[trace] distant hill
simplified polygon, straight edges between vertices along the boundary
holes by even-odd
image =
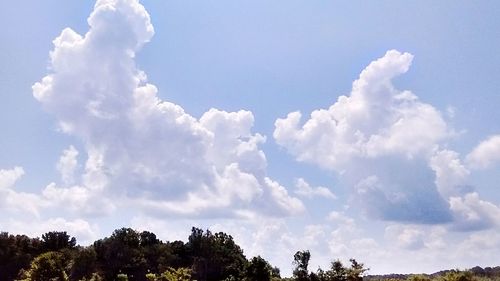
[[[367,275],[363,277],[364,281],[389,280],[406,280],[416,275],[426,278],[431,279],[435,279],[446,275],[455,272],[460,272],[457,270],[444,270],[429,274],[395,274],[373,275]],[[484,277],[493,279],[494,278],[500,278],[500,266],[492,267],[487,267],[483,268],[479,266],[476,266],[465,271],[468,272],[473,276],[478,277]]]

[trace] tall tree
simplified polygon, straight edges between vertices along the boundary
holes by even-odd
[[[73,280],[91,279],[93,274],[97,271],[97,255],[93,247],[81,247],[73,254],[73,258],[72,265],[70,275],[70,279]]]
[[[327,277],[329,281],[347,281],[347,270],[344,266],[340,260],[335,260],[335,261],[331,263],[331,265],[330,270],[326,272]]]
[[[192,259],[193,267],[193,278],[197,280],[209,280],[207,281],[223,280],[231,276],[240,279],[244,274],[245,265],[247,261],[240,247],[236,244],[231,236],[221,232],[214,234],[207,230],[206,232],[193,226],[191,234],[188,239],[187,246]]]
[[[10,280],[14,280],[20,270],[24,268],[28,268],[32,260],[41,252],[40,247],[40,242],[38,238],[33,239],[25,235],[11,235],[6,232],[0,232],[0,275],[1,279]]]
[[[307,250],[303,251],[297,251],[294,256],[294,261],[293,263],[295,267],[293,271],[293,275],[297,281],[308,281],[309,279],[308,267],[310,258],[310,252]]]
[[[69,236],[66,231],[52,231],[46,233],[42,235],[41,244],[43,251],[58,251],[64,249],[74,249],[76,245],[76,238]]]
[[[97,255],[97,260],[106,280],[112,280],[120,273],[127,274],[130,280],[143,280],[147,271],[147,266],[146,261],[140,247],[140,236],[135,230],[128,228],[122,228],[114,231],[112,235],[108,238],[96,241],[93,245]]]
[[[24,280],[29,281],[49,281],[54,280],[61,281],[65,281],[69,280],[65,268],[67,265],[68,261],[66,261],[61,253],[52,251],[51,252],[47,252],[40,255],[33,260],[28,271],[27,272]]]
[[[248,264],[246,269],[245,272],[245,279],[249,281],[270,281],[271,279],[272,268],[271,266],[266,260],[259,256],[255,257],[253,257]]]
[[[369,269],[365,268],[363,263],[359,263],[354,259],[350,259],[351,265],[352,266],[348,269],[347,270],[347,280],[350,281],[362,281],[363,279],[363,274]]]

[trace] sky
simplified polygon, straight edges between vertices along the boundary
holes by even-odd
[[[153,231],[163,240],[186,240],[192,226],[230,233],[248,257],[261,255],[290,276],[293,256],[297,250],[311,250],[311,270],[326,268],[332,260],[355,258],[370,268],[369,274],[432,272],[444,269],[499,265],[500,235],[500,110],[500,56],[499,1],[260,1],[155,1],[151,0],[43,1],[20,0],[4,3],[0,12],[0,129],[0,231],[38,236],[50,230],[66,230],[84,246],[122,227]]]

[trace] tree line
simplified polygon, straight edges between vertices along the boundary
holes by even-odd
[[[209,281],[364,281],[500,281],[500,267],[475,267],[468,270],[448,270],[429,275],[398,274],[384,275],[365,275],[367,268],[361,263],[352,258],[347,266],[338,260],[332,261],[327,269],[309,270],[310,252],[306,250],[296,252],[291,260],[293,264],[293,277],[281,278],[279,268],[273,266],[263,258],[259,256],[247,259],[231,235],[221,232],[214,233],[193,227],[187,241],[162,242],[154,233],[147,231],[139,232],[127,227],[115,230],[111,236],[98,240],[88,246],[78,246],[75,238],[62,231],[54,231],[43,234],[40,238],[31,238],[25,235],[13,235],[6,232],[0,232],[0,280],[5,281],[139,281],[186,281],[190,280]]]
[[[363,265],[352,259],[350,267],[346,267],[339,261],[333,261],[330,269],[313,272],[308,271],[310,251],[298,251],[293,258],[293,278],[282,278],[279,268],[273,266],[263,258],[259,256],[247,259],[242,250],[235,242],[232,236],[222,232],[213,233],[209,231],[193,227],[187,241],[162,242],[154,233],[147,231],[139,232],[127,227],[115,230],[111,236],[96,241],[88,246],[78,246],[75,238],[62,231],[54,231],[43,234],[40,238],[31,238],[25,235],[15,235],[4,232],[0,232],[0,280],[33,281],[126,281],[182,281],[187,280],[210,281],[233,281],[237,280],[254,281],[331,281],[360,281],[366,270]]]

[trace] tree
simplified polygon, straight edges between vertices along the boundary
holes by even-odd
[[[57,231],[51,231],[53,232],[48,232],[42,235],[41,246],[43,251],[58,251],[64,249],[74,249],[76,245],[76,238],[69,236],[66,231],[59,232]]]
[[[140,237],[138,233],[132,229],[128,228],[116,229],[110,237],[96,241],[93,245],[97,256],[97,261],[99,265],[99,269],[103,272],[105,280],[112,280],[120,273],[126,274],[130,280],[143,280],[143,279],[147,272],[147,266],[146,261],[140,247]]]
[[[65,281],[69,280],[65,270],[66,265],[62,254],[58,252],[50,251],[52,252],[47,252],[40,255],[33,260],[28,271],[26,272],[24,280],[29,281]]]
[[[176,269],[172,268],[168,268],[165,272],[161,274],[159,281],[187,281],[191,280],[191,270],[188,268],[180,268]]]
[[[40,254],[40,242],[38,238],[33,239],[28,237],[25,235],[10,235],[6,232],[0,232],[0,278],[7,280],[13,280],[18,274],[21,269],[29,267],[32,260]]]
[[[119,273],[121,274],[117,274],[116,279],[116,281],[127,281],[129,280],[127,274]]]
[[[369,269],[365,268],[363,263],[359,263],[354,259],[350,259],[351,265],[352,266],[348,269],[347,270],[347,280],[350,281],[362,281],[363,279],[363,274]]]
[[[293,265],[294,263],[295,267],[293,271],[293,275],[296,279],[298,281],[309,281],[308,266],[310,258],[310,253],[307,249],[306,251],[297,251],[294,256],[294,260]]]
[[[280,270],[279,268],[275,266],[276,267],[272,267],[271,271],[271,275],[272,279],[281,279]]]
[[[91,279],[97,269],[97,255],[93,247],[88,247],[84,248],[79,248],[74,255],[71,270],[70,279],[72,280]]]
[[[163,251],[167,250],[164,246],[162,242],[157,238],[155,234],[147,231],[140,232],[140,248],[145,260],[146,264],[147,270],[151,272],[159,272],[159,265]]]
[[[223,280],[231,276],[240,280],[244,274],[245,265],[247,261],[240,247],[236,244],[231,236],[221,232],[213,234],[208,230],[205,233],[203,230],[193,227],[186,246],[191,257],[193,269],[193,278],[197,280],[206,280],[210,281],[214,280]]]
[[[245,273],[246,280],[251,281],[269,281],[271,280],[271,276],[272,268],[271,266],[266,260],[259,256],[255,257],[253,257],[248,264]]]
[[[474,279],[471,272],[469,271],[452,270],[448,272],[445,275],[440,277],[440,281],[470,281]]]
[[[347,281],[347,269],[345,268],[340,260],[335,260],[335,261],[331,263],[331,267],[329,271],[326,272],[327,280],[332,281]]]

